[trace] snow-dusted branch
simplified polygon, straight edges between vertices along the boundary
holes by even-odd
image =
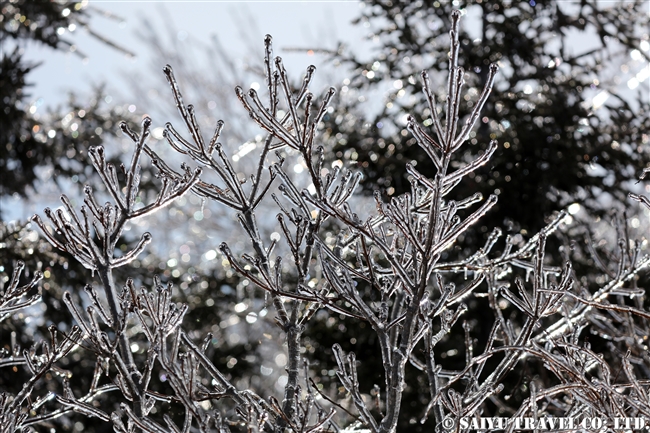
[[[355,198],[362,175],[333,163],[319,132],[336,92],[330,87],[319,97],[310,91],[316,68],[309,66],[300,81],[294,82],[280,57],[274,57],[271,36],[264,40],[264,91],[236,89],[236,96],[265,137],[254,140],[258,154],[251,172],[245,172],[220,141],[225,125],[216,120],[211,136],[203,136],[196,107],[186,104],[171,66],[163,68],[186,133],[167,122],[163,133],[166,144],[187,161],[175,169],[148,145],[152,121],[145,117],[138,134],[122,123],[121,129],[135,147],[127,165],[113,166],[100,146],[88,151],[109,201],[105,202],[87,185],[80,210],[63,194],[61,208],[44,210],[49,223],[35,215],[33,219],[51,245],[70,254],[100,279],[100,288],[88,284],[82,296],[69,289],[62,299],[77,324],[64,338],[52,327],[50,342],[22,351],[13,341],[0,366],[24,367],[32,378],[16,396],[0,395],[0,413],[3,431],[50,421],[73,411],[109,422],[117,432],[295,432],[370,431],[374,433],[395,433],[402,421],[403,406],[414,385],[406,379],[413,372],[420,375],[418,386],[428,387],[422,407],[422,424],[432,417],[439,432],[448,419],[480,419],[494,407],[508,408],[513,416],[568,414],[647,416],[649,388],[647,346],[650,316],[644,303],[645,291],[636,285],[640,273],[650,265],[650,257],[642,254],[642,242],[632,241],[627,230],[617,230],[618,246],[609,265],[597,259],[608,275],[594,287],[582,281],[566,256],[558,261],[547,252],[549,241],[569,218],[567,211],[552,216],[544,229],[525,240],[522,236],[504,235],[498,227],[485,234],[483,247],[469,251],[459,246],[497,203],[497,193],[484,198],[479,192],[455,198],[456,187],[490,162],[500,145],[492,140],[482,152],[458,154],[474,129],[494,85],[498,67],[490,65],[482,90],[462,118],[466,71],[460,67],[460,11],[451,16],[449,67],[444,104],[438,102],[427,72],[422,73],[423,93],[429,107],[431,131],[409,115],[406,128],[434,167],[431,172],[405,164],[411,191],[386,201],[378,190],[374,195],[375,210],[360,209]],[[176,301],[172,285],[155,276],[151,288],[130,278],[118,282],[113,270],[130,265],[154,238],[147,231],[127,252],[117,247],[129,221],[149,215],[189,192],[226,208],[241,227],[244,251],[219,240],[215,246],[234,270],[259,290],[248,290],[249,297],[264,293],[265,306],[272,305],[286,357],[286,381],[277,397],[272,389],[259,395],[224,373],[209,351],[212,334],[202,337],[183,328],[183,320],[193,313],[188,305]],[[311,377],[318,372],[309,367],[305,335],[320,310],[332,321],[341,315],[373,332],[383,383],[366,383],[367,361],[341,343],[334,344],[331,373],[342,396],[332,396]],[[96,355],[95,370],[87,394],[77,398],[68,378],[60,375],[63,392],[31,399],[35,383],[57,368],[55,364],[80,345]],[[0,321],[40,300],[34,290],[41,275],[25,285],[18,284],[23,265],[19,263],[7,289],[0,289]],[[529,387],[515,388],[508,378],[522,360],[542,364],[557,385],[541,390],[532,378]],[[615,366],[586,344],[582,331],[587,327],[612,345],[624,341],[630,349]],[[149,157],[160,181],[156,198],[146,204],[140,189],[143,155]],[[461,360],[452,369],[441,355],[441,347],[449,345],[450,335],[465,335],[459,341]],[[487,341],[475,341],[477,318],[486,329]],[[270,241],[259,222],[278,224]],[[33,416],[31,410],[56,403],[56,410]],[[161,403],[176,407],[175,416],[154,409]],[[99,396],[110,392],[113,406],[101,406]],[[287,170],[289,158],[297,158],[302,169]],[[647,197],[632,194],[631,198],[650,207]],[[503,404],[516,394],[519,409]],[[489,314],[474,318],[480,308]]]

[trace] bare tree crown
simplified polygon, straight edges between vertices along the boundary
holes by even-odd
[[[51,341],[23,350],[13,342],[0,365],[26,368],[32,376],[19,394],[0,396],[0,432],[24,430],[76,412],[111,423],[115,432],[304,432],[365,431],[391,433],[398,430],[409,368],[423,373],[428,391],[420,422],[434,421],[438,431],[459,429],[459,420],[498,415],[512,391],[506,378],[521,361],[542,363],[555,385],[541,389],[533,382],[518,409],[507,412],[507,416],[649,416],[647,339],[650,315],[644,308],[645,291],[635,286],[639,274],[650,262],[638,243],[621,237],[617,258],[619,270],[594,292],[582,286],[570,263],[547,258],[546,241],[567,217],[558,213],[544,230],[519,244],[496,227],[482,248],[460,259],[448,252],[497,202],[497,195],[456,197],[453,189],[473,172],[487,163],[500,146],[494,141],[470,161],[456,161],[457,153],[470,137],[494,83],[498,67],[490,64],[487,82],[467,115],[460,116],[466,70],[459,66],[459,11],[451,16],[449,67],[445,99],[440,99],[425,71],[421,77],[432,120],[430,130],[409,116],[406,126],[436,170],[428,174],[407,163],[411,191],[386,202],[378,191],[375,195],[376,211],[361,218],[351,202],[361,174],[328,163],[328,150],[319,137],[320,125],[335,97],[334,87],[317,96],[309,89],[316,69],[311,65],[297,85],[289,76],[280,57],[274,57],[270,35],[264,40],[265,91],[236,89],[236,96],[265,135],[254,170],[243,177],[219,141],[225,124],[219,120],[208,138],[201,131],[194,106],[186,105],[170,65],[164,69],[186,133],[167,123],[163,132],[166,143],[200,169],[164,161],[148,143],[152,121],[145,117],[139,132],[120,126],[135,145],[130,163],[117,167],[107,162],[103,147],[92,148],[88,154],[110,200],[103,204],[89,185],[79,209],[63,194],[61,210],[44,209],[47,221],[36,215],[33,219],[52,246],[68,253],[99,278],[100,287],[85,286],[87,303],[68,291],[62,299],[77,324],[67,334],[51,327]],[[218,247],[233,268],[269,297],[286,349],[286,382],[283,395],[263,395],[238,387],[217,366],[207,350],[211,335],[200,341],[183,329],[183,320],[191,311],[173,299],[171,286],[156,278],[153,287],[137,287],[133,280],[117,281],[113,271],[134,261],[154,238],[146,232],[130,252],[117,248],[127,223],[155,212],[188,192],[233,210],[246,238],[247,252],[241,255],[224,242]],[[315,384],[304,350],[304,334],[320,310],[368,324],[378,343],[383,383],[365,383],[358,378],[365,361],[336,343],[333,351],[336,374],[345,396],[329,395]],[[66,375],[51,375],[58,392],[32,397],[36,383],[57,369],[57,361],[84,345],[96,355],[94,376],[85,395],[74,395]],[[6,289],[0,290],[0,320],[39,302],[39,294],[32,295],[41,276],[20,287],[20,266]],[[587,326],[627,343],[629,351],[620,358],[621,373],[587,345],[580,333]],[[442,367],[438,347],[456,325],[465,328],[465,362],[451,369]],[[477,344],[472,335],[470,301],[484,302],[494,314],[488,339]],[[140,194],[141,160],[146,156],[157,170],[160,184],[157,197],[145,204]],[[275,207],[280,237],[267,241],[258,225],[270,205]],[[285,167],[286,151],[300,157],[305,169],[300,180]],[[173,417],[154,408],[163,404],[178,406],[184,415]],[[324,236],[325,227],[337,227],[336,237]],[[57,409],[42,411],[46,402],[56,400]],[[647,197],[632,195],[647,206]],[[134,354],[133,345],[147,348]]]

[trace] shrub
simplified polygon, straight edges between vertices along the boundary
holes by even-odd
[[[72,411],[109,423],[116,432],[245,431],[355,431],[394,432],[415,421],[453,432],[465,422],[492,416],[602,418],[649,416],[647,339],[650,333],[643,289],[636,284],[650,260],[621,228],[617,251],[610,257],[616,268],[597,289],[584,284],[561,254],[546,254],[546,239],[567,222],[567,212],[558,213],[542,231],[520,243],[495,228],[484,247],[466,257],[451,247],[497,203],[497,195],[454,197],[454,189],[468,175],[488,162],[498,147],[496,140],[471,160],[455,161],[489,96],[497,67],[490,66],[486,84],[469,113],[460,119],[465,71],[459,66],[458,11],[451,14],[451,45],[446,102],[436,102],[426,71],[422,73],[423,90],[432,118],[432,133],[409,117],[408,129],[436,170],[426,174],[407,164],[411,190],[386,202],[376,193],[374,213],[352,200],[361,176],[337,165],[326,166],[326,150],[318,141],[319,128],[335,92],[332,87],[319,97],[308,90],[315,68],[309,67],[300,86],[294,87],[279,57],[274,58],[270,36],[265,39],[266,101],[254,90],[235,89],[252,120],[266,133],[254,171],[241,175],[219,142],[224,123],[219,121],[209,141],[201,132],[193,105],[185,105],[171,67],[163,68],[187,133],[186,137],[168,122],[164,134],[167,144],[198,167],[164,161],[148,143],[152,121],[145,117],[138,132],[122,123],[122,131],[135,143],[131,161],[118,167],[107,161],[103,147],[93,147],[88,154],[103,183],[103,190],[86,186],[80,209],[64,194],[60,210],[45,210],[48,224],[38,216],[32,218],[53,246],[70,254],[101,281],[98,287],[87,285],[83,297],[66,291],[62,299],[77,324],[67,332],[51,327],[51,339],[23,351],[13,341],[0,366],[26,371],[25,381],[16,392],[5,391],[0,402],[3,432],[69,422]],[[137,219],[144,218],[189,192],[233,210],[246,236],[247,252],[241,255],[222,242],[220,250],[232,268],[256,287],[249,296],[267,299],[273,307],[287,362],[280,398],[271,390],[239,386],[213,356],[219,343],[210,336],[187,331],[183,321],[192,311],[174,299],[172,286],[157,278],[151,287],[117,279],[115,269],[129,266],[153,239],[148,232],[130,250],[118,248],[126,227]],[[310,364],[305,334],[315,321],[331,320],[371,329],[375,359],[358,359],[350,345],[341,340],[331,347],[339,389],[327,389]],[[17,270],[0,300],[0,318],[38,302],[38,294],[23,300],[36,286],[40,275],[21,287]],[[56,364],[80,349],[93,357],[94,373],[79,396],[80,385],[70,386],[75,378]],[[149,157],[160,182],[157,196],[150,200],[139,191],[143,157]],[[269,216],[259,210],[266,201],[277,205],[278,236],[266,237],[258,224]],[[590,334],[606,341],[607,354],[599,354],[588,342]],[[376,382],[360,381],[361,370],[377,365]],[[299,157],[303,178],[287,169],[286,159]],[[472,314],[480,310],[491,311],[491,322],[477,322]],[[449,336],[461,329],[466,337],[460,343]],[[410,414],[420,411],[419,419],[404,419],[406,405]],[[634,194],[635,199],[649,205],[648,199]]]

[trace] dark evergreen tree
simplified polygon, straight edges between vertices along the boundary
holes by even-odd
[[[420,71],[448,71],[448,29],[450,12],[457,8],[469,13],[460,34],[462,64],[471,69],[466,85],[471,88],[467,100],[474,104],[487,77],[489,63],[498,62],[500,70],[491,99],[486,104],[481,127],[472,136],[471,143],[484,150],[493,138],[501,143],[489,165],[462,186],[463,192],[479,190],[485,196],[494,193],[499,194],[499,205],[483,222],[484,234],[487,227],[500,226],[513,233],[533,233],[540,229],[549,215],[577,200],[586,204],[591,212],[603,213],[609,209],[610,197],[616,204],[626,201],[625,184],[638,176],[638,169],[650,161],[647,150],[649,119],[647,86],[640,86],[629,94],[622,91],[619,68],[627,69],[632,51],[648,60],[647,52],[639,47],[648,40],[647,29],[650,25],[646,2],[602,3],[588,0],[579,2],[491,1],[440,1],[432,0],[408,2],[375,0],[366,2],[356,24],[368,26],[377,48],[370,56],[343,49],[333,57],[336,61],[353,68],[347,88],[353,97],[342,97],[343,105],[330,117],[331,141],[339,152],[354,156],[366,176],[364,181],[370,191],[376,185],[381,185],[388,196],[409,190],[408,176],[403,169],[404,163],[414,161],[421,172],[432,173],[431,162],[417,158],[416,141],[407,130],[405,114],[424,113],[416,120],[430,125],[427,103],[422,95]],[[390,91],[381,110],[372,114],[360,111],[358,97],[388,87]],[[590,48],[580,47],[588,39]]]
[[[0,10],[0,45],[2,49],[0,63],[0,152],[0,170],[10,172],[12,176],[3,176],[0,194],[9,195],[16,193],[25,196],[36,184],[38,167],[51,169],[51,180],[68,179],[76,174],[78,182],[85,182],[85,172],[81,169],[85,164],[85,153],[90,146],[99,144],[108,136],[115,136],[115,124],[125,115],[102,106],[102,91],[98,88],[91,104],[84,104],[72,99],[68,107],[43,115],[33,115],[36,107],[30,101],[29,84],[29,73],[39,65],[24,60],[24,53],[30,43],[42,44],[55,50],[76,50],[74,43],[63,35],[71,29],[85,27],[93,35],[105,40],[89,29],[90,14],[81,2],[57,2],[21,0],[6,2]],[[74,163],[74,159],[84,164]]]
[[[571,257],[586,290],[594,286],[602,270],[597,267],[596,250],[611,250],[611,244],[596,244],[589,235],[600,218],[624,225],[624,217],[611,212],[624,210],[629,185],[636,180],[640,168],[650,163],[649,143],[650,115],[647,85],[625,93],[619,77],[621,65],[631,62],[630,53],[649,59],[641,47],[648,41],[647,1],[625,3],[505,1],[413,1],[372,0],[365,3],[356,24],[367,26],[376,49],[370,53],[341,48],[333,55],[332,62],[353,69],[344,85],[334,112],[325,117],[333,159],[357,160],[356,168],[364,172],[363,184],[368,194],[379,187],[386,198],[410,191],[412,178],[404,168],[409,161],[421,173],[431,177],[437,172],[431,160],[423,157],[406,117],[413,114],[417,124],[433,127],[427,101],[422,91],[421,71],[428,71],[432,81],[445,77],[449,68],[449,29],[452,9],[468,12],[460,33],[461,66],[467,66],[465,105],[461,106],[461,118],[468,116],[486,82],[490,63],[500,64],[493,92],[485,104],[479,127],[473,131],[465,157],[455,162],[457,168],[472,160],[478,149],[485,152],[492,139],[500,144],[488,164],[466,177],[454,192],[461,198],[478,191],[485,197],[497,193],[499,201],[476,227],[469,230],[447,254],[460,257],[484,244],[496,226],[521,242],[544,227],[551,215],[577,201],[588,211],[579,215],[586,221],[573,229],[571,243],[568,235],[549,239],[549,245]],[[354,350],[368,367],[365,372],[378,371],[370,354],[379,349],[370,332],[348,325],[342,317],[338,328],[317,321],[307,332],[315,344],[324,343],[314,356],[322,364],[330,358],[331,338],[337,338],[346,350]],[[486,341],[494,318],[487,304],[475,299],[468,304],[471,312],[466,330],[457,326],[439,345],[438,363],[445,368],[455,368],[463,362],[465,340]],[[420,425],[423,385],[427,384],[425,372],[412,367],[399,431],[431,431],[432,425]],[[526,383],[545,372],[541,364],[530,363],[506,379],[516,392],[508,397],[512,406],[526,396]],[[617,363],[621,355],[598,336],[591,336],[595,347]],[[433,81],[439,108],[444,106],[447,89],[440,82]],[[591,36],[592,48],[585,49],[575,42]],[[367,376],[363,381],[381,383],[382,378]],[[385,98],[378,111],[376,101]],[[616,272],[609,264],[606,272]]]
[[[64,52],[75,46],[69,30],[73,25],[115,49],[130,54],[126,49],[99,35],[92,28],[92,11],[80,2],[60,2],[22,0],[0,5],[0,44],[1,50],[0,72],[0,197],[21,195],[26,200],[39,200],[39,189],[47,182],[55,182],[72,197],[82,197],[84,183],[96,185],[101,182],[89,161],[88,151],[94,146],[107,145],[113,149],[123,135],[117,124],[125,120],[132,128],[139,122],[136,117],[118,105],[109,106],[105,101],[104,86],[95,87],[89,97],[70,94],[66,103],[56,107],[41,108],[36,112],[29,89],[31,72],[40,64],[25,61],[24,54],[34,42]],[[12,353],[12,335],[20,350],[29,348],[35,342],[48,338],[48,327],[55,324],[63,334],[69,333],[73,320],[62,301],[64,292],[68,291],[81,303],[85,295],[83,288],[88,284],[97,285],[99,281],[67,253],[56,250],[23,221],[7,221],[16,217],[15,212],[0,208],[0,275],[11,275],[19,262],[26,263],[25,270],[20,276],[20,284],[26,284],[39,271],[44,277],[40,284],[42,314],[35,320],[24,321],[24,316],[9,318],[0,325],[0,343],[5,357]],[[222,314],[235,304],[236,288],[240,281],[235,275],[225,276],[221,269],[203,268],[196,262],[177,266],[174,274],[165,267],[169,257],[162,258],[151,252],[144,260],[138,260],[128,269],[117,269],[116,280],[123,285],[131,277],[137,284],[152,285],[154,276],[159,275],[163,283],[174,283],[179,302],[187,302],[197,314],[187,330],[195,330],[201,335],[211,331],[222,344],[212,354],[216,364],[223,366],[236,379],[250,372],[249,360],[254,360],[255,344],[242,339],[241,344],[225,344],[225,335],[211,325],[220,323]],[[95,367],[93,352],[86,347],[60,361],[60,366],[68,371],[72,391],[78,396],[87,389]],[[95,418],[84,419],[68,415],[45,425],[59,429],[74,430],[74,420],[81,419],[84,431],[113,431],[104,422]],[[142,198],[146,200],[155,196],[160,186],[152,166],[144,164],[141,185]],[[17,394],[28,377],[22,369],[15,370],[20,376],[5,374],[10,367],[0,373],[0,390]],[[61,392],[55,380],[37,383],[35,395],[43,395],[48,391]],[[119,248],[130,251],[138,241],[138,237],[126,235]],[[108,156],[111,163],[118,167],[124,162],[122,153],[112,151]],[[205,292],[214,303],[205,305]],[[237,364],[228,364],[229,359],[238,359]],[[200,281],[211,282],[206,287]],[[28,295],[35,295],[35,288]]]

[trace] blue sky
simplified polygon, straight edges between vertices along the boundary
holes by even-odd
[[[270,33],[278,47],[288,46],[327,45],[333,48],[337,40],[345,40],[351,43],[360,42],[366,32],[361,26],[351,26],[351,20],[359,14],[360,3],[353,1],[120,1],[92,0],[87,4],[92,13],[91,28],[103,36],[135,53],[135,57],[131,58],[120,52],[101,43],[82,28],[77,28],[72,32],[66,31],[65,37],[76,45],[78,51],[83,53],[85,57],[69,52],[59,52],[33,45],[27,50],[26,58],[43,63],[29,76],[33,85],[30,90],[32,100],[43,98],[44,105],[56,105],[65,101],[68,91],[84,93],[89,91],[91,84],[108,83],[109,87],[120,85],[125,74],[149,64],[150,56],[144,43],[135,35],[145,16],[162,32],[166,32],[162,9],[166,10],[174,22],[175,30],[180,41],[190,35],[194,39],[208,41],[211,35],[217,35],[235,61],[239,53],[246,53],[251,41],[258,41],[261,49],[264,35]],[[161,67],[166,63],[160,58]]]
[[[301,74],[307,64],[314,63],[318,66],[319,56],[308,57],[306,53],[289,54],[282,49],[286,47],[335,48],[338,42],[343,42],[362,55],[372,50],[373,44],[364,38],[370,30],[361,25],[352,25],[351,21],[360,14],[361,2],[354,1],[158,1],[89,0],[88,5],[91,17],[90,26],[97,33],[135,53],[135,57],[130,57],[99,41],[82,28],[65,31],[64,36],[76,45],[83,56],[70,52],[55,51],[32,43],[27,46],[26,59],[43,63],[28,76],[32,86],[29,90],[30,101],[39,101],[39,112],[44,112],[46,108],[64,104],[71,90],[82,98],[90,94],[93,85],[107,83],[107,93],[116,96],[111,103],[125,104],[138,103],[137,113],[149,112],[153,108],[140,105],[128,84],[128,78],[144,72],[143,88],[155,87],[154,79],[166,87],[160,71],[169,59],[154,58],[149,48],[137,35],[146,17],[162,35],[175,37],[181,48],[195,41],[209,41],[212,34],[217,36],[228,54],[235,63],[255,52],[259,53],[259,60],[253,59],[255,64],[261,65],[264,34],[273,34],[275,53],[283,56],[288,70],[294,74]],[[632,66],[629,72],[620,75],[620,87],[624,91],[635,74],[643,78],[640,85],[650,90],[650,69],[635,58],[633,52]],[[585,51],[591,42],[589,35],[575,34],[575,51]],[[589,96],[594,97],[593,106],[602,105],[608,97],[608,93],[597,89]],[[475,15],[471,7],[467,11],[466,23],[470,23]],[[16,208],[17,213],[32,214],[33,210]],[[647,53],[650,49],[650,42],[640,48]],[[156,124],[172,119],[154,118]],[[622,65],[614,64],[609,66],[616,71]],[[168,29],[169,21],[173,22],[173,30]],[[240,82],[244,88],[252,83]]]
[[[83,57],[76,53],[55,51],[32,44],[28,48],[26,58],[42,63],[30,76],[31,83],[30,96],[33,101],[43,98],[40,105],[49,106],[64,103],[70,90],[80,94],[88,93],[93,84],[108,83],[108,90],[124,87],[124,78],[135,71],[144,71],[151,63],[151,53],[141,39],[136,36],[145,16],[163,34],[171,33],[165,28],[164,10],[173,22],[174,30],[179,40],[209,41],[212,35],[217,35],[234,62],[261,47],[265,33],[273,35],[277,54],[284,55],[288,69],[302,70],[304,65],[319,60],[302,55],[288,55],[282,52],[281,47],[315,47],[334,48],[339,40],[358,50],[369,49],[373,46],[364,38],[369,29],[360,25],[352,26],[351,21],[358,16],[361,3],[353,0],[341,1],[281,1],[155,0],[89,0],[87,6],[92,15],[91,28],[101,35],[135,53],[135,57],[130,57],[94,39],[84,28],[77,28],[72,32],[66,30],[65,37],[74,43]],[[594,42],[587,35],[575,34],[575,50],[581,51]],[[643,67],[636,67],[625,78],[622,88]],[[647,71],[640,85],[650,87]],[[166,63],[165,59],[154,59],[162,66]],[[470,6],[467,19],[472,20],[472,11]]]

